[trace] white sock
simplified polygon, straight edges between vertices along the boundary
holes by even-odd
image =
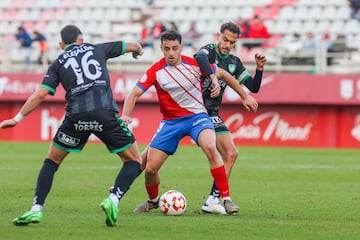
[[[225,197],[224,196],[223,201],[227,200],[232,201],[230,197]]]
[[[42,205],[36,204],[32,206],[31,211],[42,211],[43,207]]]
[[[150,201],[155,203],[159,201],[159,196],[154,199],[149,199]]]
[[[220,200],[219,202],[219,198],[212,196],[214,195],[209,195],[207,201],[206,199],[206,204],[210,205],[213,204],[219,204]]]
[[[117,194],[111,193],[109,197],[112,201],[115,206],[118,206],[119,200],[116,195]]]

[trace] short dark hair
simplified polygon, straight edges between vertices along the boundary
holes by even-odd
[[[16,29],[19,31],[25,31],[24,27],[22,26],[20,26]]]
[[[172,30],[167,30],[165,31],[161,34],[161,43],[162,45],[165,40],[178,40],[181,45],[182,40],[182,36],[181,35],[178,31]]]
[[[83,35],[82,34],[81,30],[76,26],[74,25],[67,25],[61,29],[60,33],[62,42],[66,44],[70,44],[76,42],[79,36]]]
[[[224,33],[225,30],[229,30],[229,31],[238,35],[239,37],[240,33],[240,29],[239,26],[235,23],[230,21],[230,22],[223,23],[220,28],[220,32],[223,33]]]

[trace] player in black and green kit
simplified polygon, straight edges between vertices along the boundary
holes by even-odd
[[[228,22],[221,25],[220,31],[217,35],[218,41],[216,44],[209,44],[202,47],[194,56],[202,70],[211,78],[217,77],[213,73],[210,67],[210,63],[215,63],[219,67],[227,71],[239,81],[239,84],[243,84],[252,92],[257,93],[260,88],[264,66],[266,62],[266,57],[261,54],[255,54],[255,61],[257,66],[254,78],[246,69],[238,57],[230,53],[240,35],[240,28],[236,23]],[[209,115],[214,125],[216,133],[216,140],[217,148],[223,159],[228,178],[229,178],[232,168],[238,156],[238,152],[230,133],[219,113],[219,108],[222,102],[223,94],[227,85],[224,81],[218,79],[221,90],[219,96],[214,98],[210,97],[211,87],[208,79],[203,82],[203,99]],[[220,203],[218,190],[214,182],[208,198],[201,208],[204,213],[226,214],[225,209]]]
[[[16,126],[22,119],[38,107],[44,100],[47,95],[54,95],[57,87],[61,84],[66,92],[66,113],[62,125],[58,128],[38,176],[33,205],[29,211],[13,220],[14,225],[24,225],[41,222],[43,217],[43,208],[47,196],[50,191],[56,171],[69,152],[81,152],[91,133],[96,135],[106,146],[111,153],[116,153],[124,163],[115,180],[113,189],[109,196],[102,201],[101,206],[105,213],[107,226],[116,226],[118,221],[118,204],[133,182],[141,172],[141,162],[140,153],[135,138],[118,115],[118,108],[114,99],[110,84],[110,79],[106,64],[106,60],[131,52],[135,58],[143,53],[140,43],[135,42],[127,43],[119,41],[95,44],[84,43],[83,37],[79,28],[73,25],[67,25],[60,31],[61,39],[60,46],[64,51],[51,65],[44,77],[41,85],[28,99],[15,117],[0,122],[0,128],[7,128]]]

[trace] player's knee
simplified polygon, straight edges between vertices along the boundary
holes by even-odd
[[[156,174],[157,172],[157,168],[155,168],[151,166],[147,165],[145,168],[145,174],[148,176],[152,176]]]
[[[223,156],[224,160],[225,161],[230,163],[234,163],[236,160],[239,154],[237,150],[238,149],[232,149],[234,150],[227,151],[225,154],[225,156]]]
[[[216,146],[213,142],[208,141],[201,144],[203,145],[201,145],[202,149],[204,149],[205,152],[214,153],[217,151]]]

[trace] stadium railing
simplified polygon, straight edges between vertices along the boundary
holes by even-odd
[[[342,61],[352,61],[352,55],[359,53],[358,49],[349,47],[342,52],[327,52],[325,44],[320,41],[314,54],[295,54],[289,55],[284,53],[279,43],[276,47],[268,48],[257,47],[250,50],[245,50],[244,43],[254,43],[254,40],[242,39],[238,41],[233,53],[240,57],[244,64],[251,70],[255,67],[254,54],[257,52],[263,53],[267,56],[268,62],[265,70],[272,72],[306,72],[322,74],[332,72],[332,68],[342,64]],[[114,72],[126,71],[131,72],[142,72],[156,60],[162,56],[159,47],[159,42],[155,41],[151,47],[146,47],[144,56],[136,60],[129,55],[126,55],[118,59],[109,61],[109,69]],[[8,44],[2,43],[2,55],[0,67],[0,72],[23,72],[27,70],[20,49],[14,49]],[[195,44],[185,46],[183,53],[186,55],[192,55],[205,42],[193,43]],[[49,55],[54,59],[61,52],[60,49],[51,49]],[[44,71],[47,67],[43,65],[39,66],[34,63],[33,69],[35,72]],[[38,55],[38,50],[34,47],[33,56],[34,62]],[[358,68],[349,68],[350,73],[359,72]],[[329,59],[333,59],[332,64],[329,66]]]

